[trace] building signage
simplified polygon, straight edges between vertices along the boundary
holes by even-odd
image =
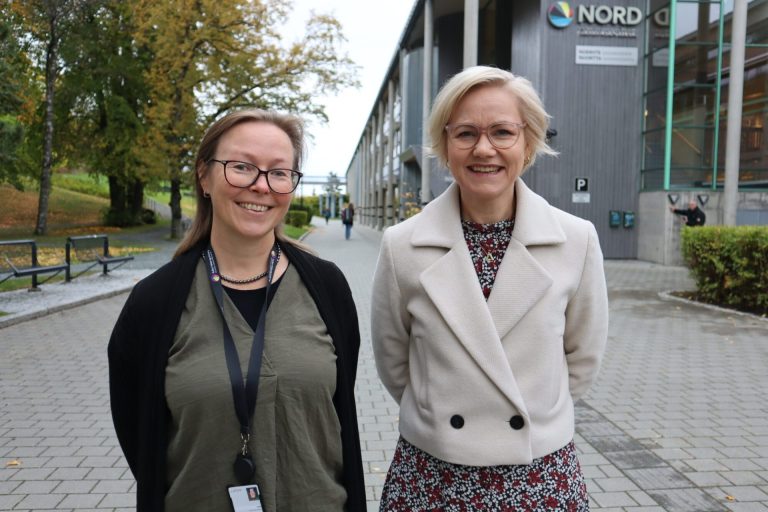
[[[575,190],[572,194],[572,203],[590,203],[590,194],[588,190],[588,178],[584,177],[575,177],[574,190]]]
[[[547,18],[552,26],[559,29],[564,29],[576,21],[578,26],[577,33],[581,36],[632,38],[638,37],[634,27],[642,23],[644,16],[641,8],[633,6],[614,6],[598,4],[571,6],[570,2],[562,1],[552,3],[547,12]]]
[[[572,195],[572,203],[590,203],[590,198],[591,200],[590,193],[588,192],[573,192]]]
[[[610,24],[624,26],[635,26],[641,23],[643,18],[642,10],[637,7],[614,6],[600,5],[579,5],[577,8],[577,17],[578,23],[586,23],[604,25]]]
[[[593,46],[577,45],[575,49],[575,64],[581,65],[620,66],[637,66],[638,62],[638,49],[634,47],[602,46]]]
[[[569,2],[561,1],[551,5],[548,11],[548,19],[551,25],[557,28],[564,28],[570,25],[573,20],[573,11],[571,8]]]

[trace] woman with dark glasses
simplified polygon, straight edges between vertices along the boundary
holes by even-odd
[[[359,339],[356,311],[348,284],[338,267],[313,255],[282,234],[281,226],[301,176],[300,168],[304,147],[303,125],[297,117],[259,110],[234,111],[214,123],[203,137],[194,165],[198,207],[195,219],[171,262],[136,285],[125,305],[109,341],[111,407],[119,442],[137,482],[137,511],[244,511],[365,510],[365,495],[354,396]]]

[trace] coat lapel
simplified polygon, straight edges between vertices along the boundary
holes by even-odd
[[[553,282],[551,276],[529,251],[528,247],[563,243],[566,237],[549,204],[542,198],[531,191],[519,178],[516,183],[516,218],[512,238],[497,273],[492,292],[487,304],[499,337],[503,339],[528,311],[542,298]]]
[[[458,188],[454,183],[446,191],[419,214],[419,221],[411,240],[414,246],[444,247],[447,251],[420,274],[420,283],[448,326],[476,363],[508,399],[519,407],[523,407],[522,397],[509,365],[488,307],[482,293],[466,244],[461,227]]]
[[[544,295],[552,284],[552,279],[548,273],[532,256],[523,244],[514,238],[510,242],[499,269],[487,305],[499,338],[503,339],[509,332],[529,311]]]

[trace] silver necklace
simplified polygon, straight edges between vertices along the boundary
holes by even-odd
[[[241,279],[236,279],[226,276],[220,272],[218,274],[221,280],[232,284],[236,284],[240,285],[252,283],[264,278],[268,275],[268,271],[264,272],[250,278],[239,280]],[[279,262],[281,251],[280,246],[276,242],[275,246],[276,256],[275,267]]]

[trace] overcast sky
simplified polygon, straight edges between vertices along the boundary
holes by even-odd
[[[314,121],[307,128],[315,139],[309,142],[308,158],[302,168],[306,175],[327,176],[330,171],[340,176],[344,175],[391,60],[415,0],[390,0],[384,3],[373,4],[362,0],[293,0],[295,8],[290,27],[300,27],[305,24],[311,8],[317,12],[333,14],[342,24],[344,34],[348,40],[346,48],[349,55],[361,68],[359,78],[361,88],[346,90],[336,97],[322,98],[321,102],[326,105],[329,122],[324,125]],[[312,192],[305,188],[304,193],[308,195]]]

